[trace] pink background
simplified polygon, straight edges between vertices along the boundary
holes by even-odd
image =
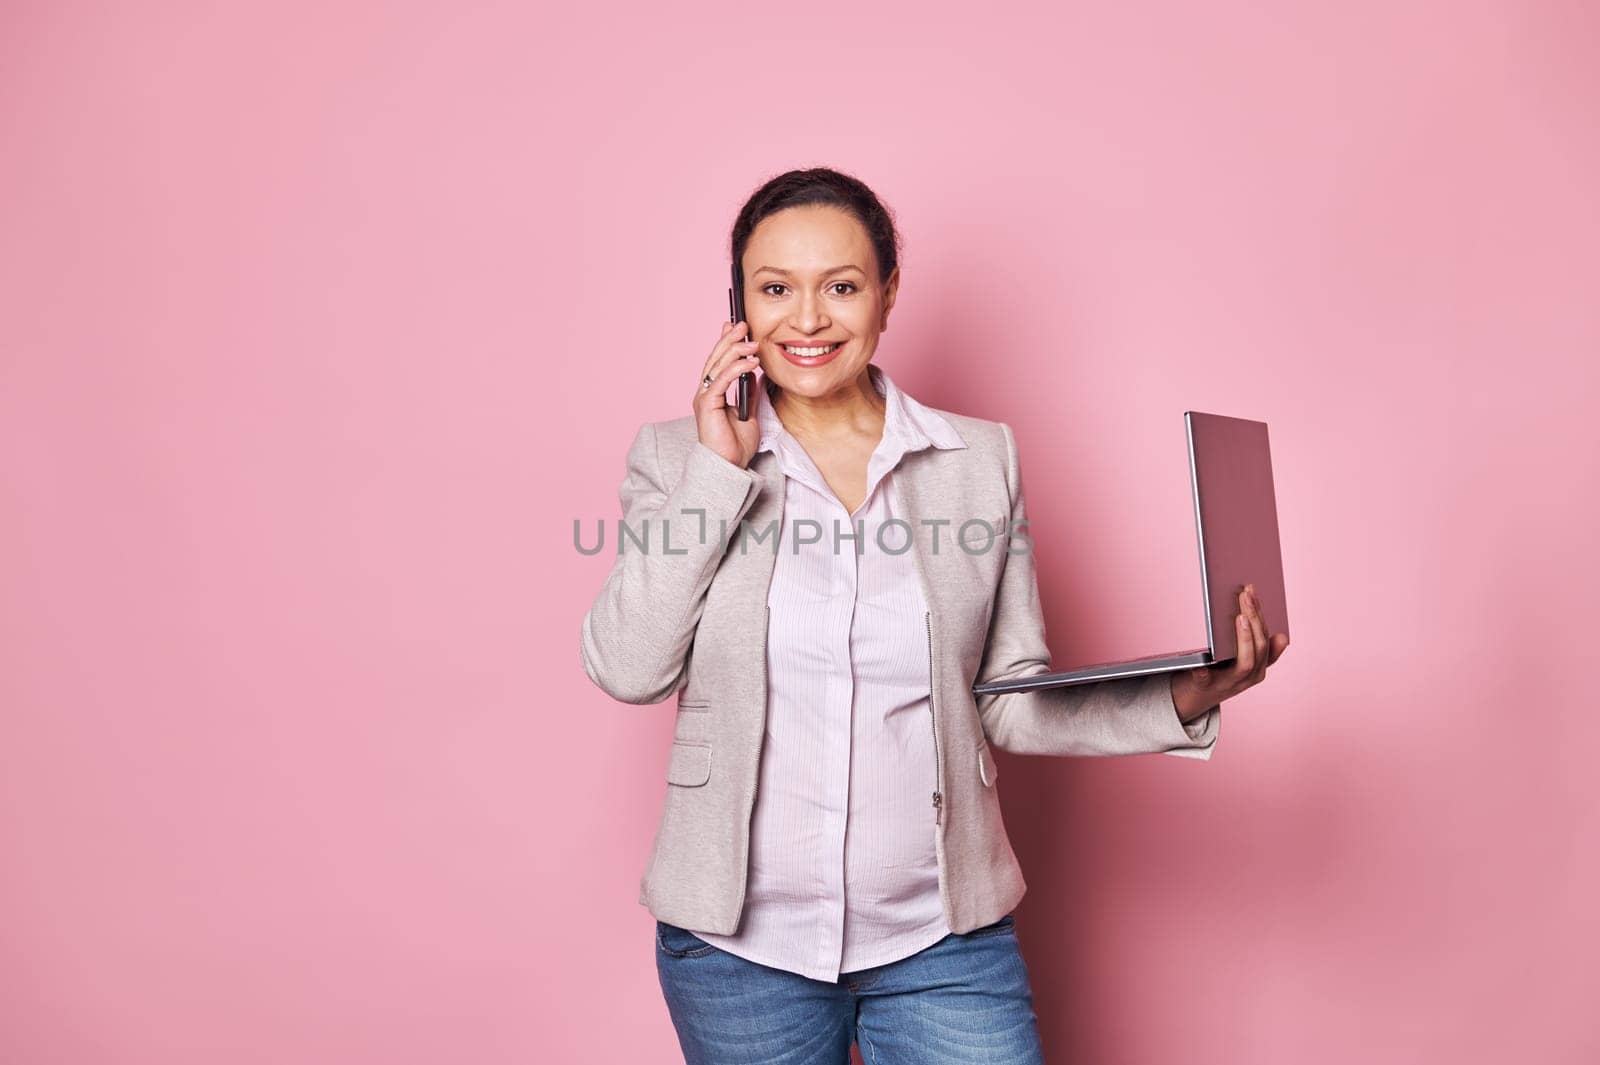
[[[670,1062],[678,1058],[636,889],[664,789],[672,708],[613,704],[580,670],[577,627],[611,560],[575,553],[572,524],[614,520],[624,449],[640,421],[683,414],[725,307],[725,234],[744,195],[783,168],[824,164],[858,173],[894,207],[906,235],[901,294],[879,360],[913,396],[1015,426],[1031,493],[1052,644],[1062,664],[1189,645],[1199,635],[1180,415],[1187,408],[1265,419],[1271,426],[1294,644],[1264,685],[1229,703],[1214,761],[1001,759],[1006,814],[1031,887],[1018,919],[1051,1061],[1233,1063],[1595,1061],[1600,869],[1594,652],[1600,147],[1600,27],[1592,4],[1502,3],[1084,4],[1044,13],[995,7],[708,5],[695,14],[546,5],[6,4],[0,35],[0,1059],[67,1063]]]

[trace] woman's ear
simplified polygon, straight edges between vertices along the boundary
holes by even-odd
[[[882,311],[880,317],[880,332],[887,330],[889,313],[895,301],[900,273],[898,264],[893,270],[885,286]]]

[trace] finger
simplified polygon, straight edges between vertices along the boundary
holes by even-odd
[[[728,406],[726,394],[735,377],[741,373],[752,372],[758,367],[758,360],[753,356],[731,359],[714,378],[710,387],[698,390],[694,402],[696,410],[702,412],[712,412]]]
[[[1253,586],[1247,586],[1247,595],[1249,599],[1249,608],[1248,613],[1257,662],[1254,678],[1258,681],[1264,678],[1266,666],[1269,664],[1270,640],[1260,608],[1259,600],[1254,596]]]
[[[702,370],[702,377],[709,376],[715,377],[732,348],[743,343],[748,327],[745,322],[733,323],[724,322],[722,332],[704,363]]]
[[[731,342],[704,371],[701,381],[702,386],[706,387],[705,377],[710,377],[713,381],[725,370],[728,365],[758,353],[759,346],[756,342]]]
[[[1289,644],[1289,638],[1287,634],[1280,633],[1273,636],[1273,649],[1270,656],[1269,665],[1275,663],[1282,655],[1286,650]]]
[[[731,378],[743,373],[750,373],[759,367],[759,355],[753,350],[749,350],[743,345],[736,345],[724,354],[723,360],[710,372],[711,382],[707,383],[702,379],[700,391],[706,395],[713,397],[726,391]],[[716,407],[716,403],[712,401],[711,406]]]
[[[753,374],[759,367],[759,360],[754,355],[733,359],[720,376],[706,391],[709,396],[722,396],[722,404],[730,413],[730,421],[738,424],[736,413],[736,397],[729,395],[737,378],[744,374]],[[747,421],[753,426],[756,422],[753,412],[756,401],[754,387],[751,393],[752,417]],[[714,409],[719,405],[713,400],[710,405]]]
[[[1246,616],[1242,613],[1235,618],[1236,641],[1237,649],[1233,672],[1236,682],[1242,683],[1248,679],[1256,664],[1256,648]]]
[[[720,333],[705,361],[702,368],[702,375],[712,374],[712,368],[720,353],[724,349],[731,330],[735,328],[735,323],[724,320],[721,324]]]

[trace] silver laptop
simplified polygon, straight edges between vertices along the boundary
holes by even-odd
[[[1289,632],[1268,437],[1267,423],[1187,410],[1185,418],[1200,567],[1207,645],[1203,647],[975,685],[975,694],[992,694],[1056,687],[1183,670],[1231,661],[1237,654],[1235,618],[1240,613],[1238,597],[1246,583],[1254,583],[1269,636]]]

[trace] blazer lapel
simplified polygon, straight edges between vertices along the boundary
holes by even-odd
[[[940,472],[946,465],[944,452],[939,448],[929,447],[904,455],[894,474],[895,492],[899,507],[899,515],[911,528],[913,551],[929,614],[930,635],[933,640],[938,640],[940,619],[947,617],[947,593],[959,575],[952,565],[954,551],[958,550],[954,541],[955,521],[945,525],[929,524],[951,515],[935,513],[942,494]],[[938,550],[934,546],[934,535],[938,535]]]

